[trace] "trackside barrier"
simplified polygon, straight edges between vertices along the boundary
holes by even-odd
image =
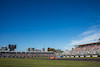
[[[84,57],[84,55],[79,56],[82,57]]]
[[[71,56],[72,59],[74,56]]]
[[[12,56],[14,55],[9,55],[5,56],[7,55],[3,55],[1,56],[0,57],[1,58],[22,58],[27,57],[29,57],[28,56],[29,55],[24,56],[26,55],[23,56],[19,55]],[[66,58],[72,57],[70,58],[79,57],[99,57],[99,55],[83,55],[77,56],[79,55],[74,56],[74,55],[69,56],[67,55],[68,56],[63,56],[63,58],[68,57]],[[42,56],[36,55],[31,55],[33,56],[29,56],[30,57],[50,57],[48,56],[44,56],[40,55]]]
[[[86,55],[86,57],[92,57],[90,55]]]
[[[78,57],[80,56],[76,56],[74,57]]]
[[[65,58],[65,56],[62,57]]]
[[[68,59],[70,56],[67,56]]]
[[[98,55],[92,55],[92,57],[98,57]]]

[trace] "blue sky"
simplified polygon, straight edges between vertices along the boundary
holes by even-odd
[[[87,43],[97,41],[98,38],[100,38],[100,0],[0,0],[0,47],[5,46],[9,47],[8,46],[8,44],[17,44],[17,48],[16,51],[26,51],[26,48],[29,47],[35,48],[39,48],[40,50],[45,46],[46,50],[49,47],[57,49],[62,49],[63,51],[66,49],[70,49],[75,45]]]

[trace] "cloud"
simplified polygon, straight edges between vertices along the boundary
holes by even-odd
[[[99,26],[100,28],[100,24],[92,26],[88,29],[97,29]]]
[[[81,35],[81,36],[90,34],[95,32],[95,30],[88,30],[90,31],[83,32]]]
[[[73,46],[78,45],[89,43],[95,42],[99,41],[100,35],[100,28],[99,27],[100,25],[96,25],[94,26],[92,26],[90,30],[84,32],[79,35],[77,36],[79,37],[77,37],[72,40],[71,41],[67,46],[71,46],[70,47],[66,49],[71,49]],[[95,29],[92,28],[94,27]],[[66,48],[66,47],[65,46],[65,48]]]
[[[79,40],[78,39],[76,40],[72,40],[70,44],[68,45],[77,45],[89,43],[98,41],[98,40],[100,37],[100,31],[99,31],[95,33],[86,37],[84,37]]]

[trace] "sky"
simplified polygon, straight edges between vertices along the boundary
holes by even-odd
[[[75,45],[85,44],[86,43],[97,42],[100,37],[100,0],[0,0],[0,48],[3,46],[7,46],[8,48],[8,44],[10,44],[17,45],[17,49],[14,51],[26,51],[27,46],[28,47],[37,48],[40,50],[45,47],[46,50],[48,47],[58,49],[65,51],[65,49],[71,50]]]

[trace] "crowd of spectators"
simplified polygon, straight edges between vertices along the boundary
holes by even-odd
[[[70,51],[67,52],[67,55],[84,55],[91,54],[89,55],[98,54],[100,55],[100,43],[98,44],[92,44],[88,45],[80,46],[76,48],[74,48]]]

